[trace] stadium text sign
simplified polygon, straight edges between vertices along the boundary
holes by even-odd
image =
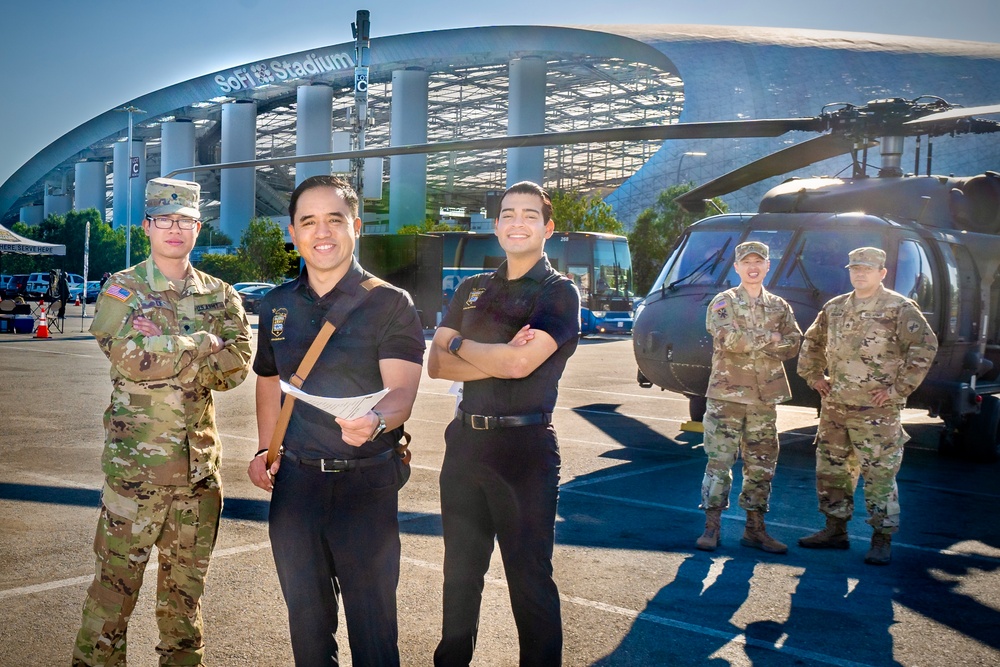
[[[222,93],[252,89],[267,84],[308,77],[328,72],[333,72],[353,68],[355,64],[349,53],[342,52],[322,55],[312,53],[299,60],[272,60],[268,62],[261,62],[238,68],[215,76],[214,80]]]

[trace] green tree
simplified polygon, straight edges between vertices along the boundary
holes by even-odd
[[[671,250],[687,226],[705,216],[684,211],[674,200],[688,191],[693,187],[691,183],[675,185],[661,192],[653,206],[644,210],[638,217],[628,238],[632,259],[634,287],[637,294],[646,294],[652,286]],[[713,202],[722,213],[729,209],[721,199],[715,198]]]
[[[146,259],[150,253],[150,246],[149,239],[141,225],[133,225],[131,228],[131,235],[130,258],[127,266],[132,266]],[[121,228],[123,239],[125,234],[124,228]],[[124,256],[124,246],[122,255]]]
[[[115,272],[124,268],[125,252],[125,229],[114,230],[100,219],[100,215],[94,208],[83,211],[71,211],[65,216],[51,215],[38,226],[29,226],[19,221],[10,228],[16,233],[34,240],[66,245],[66,256],[52,256],[4,255],[3,269],[5,273],[25,273],[60,268],[70,272],[83,274],[84,237],[88,220],[90,224],[90,253],[88,278],[95,278],[106,272]],[[149,253],[148,239],[140,226],[133,229],[132,258],[139,262]]]
[[[238,255],[204,254],[196,266],[200,270],[224,281],[231,285],[243,281],[247,272],[245,264]]]
[[[253,218],[242,235],[237,253],[247,273],[245,279],[269,282],[278,281],[288,270],[289,255],[285,247],[284,235],[280,226],[268,218]]]
[[[568,232],[576,231],[599,232],[623,235],[625,232],[623,224],[615,217],[612,207],[598,195],[584,195],[574,192],[556,190],[551,195],[553,210],[552,216],[554,221],[556,230]]]
[[[432,232],[437,232],[460,231],[458,227],[439,222],[431,218],[426,218],[421,225],[406,225],[401,227],[396,234],[407,235],[413,235]]]
[[[195,245],[197,247],[222,246],[230,246],[233,244],[231,238],[213,225],[212,223],[203,223]]]

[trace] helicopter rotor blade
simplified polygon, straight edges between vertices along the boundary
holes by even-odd
[[[961,108],[956,108],[941,112],[935,113],[903,123],[904,126],[912,126],[943,121],[967,118],[967,117],[1000,113],[1000,104]]]
[[[726,194],[768,178],[806,167],[816,162],[835,157],[851,152],[855,145],[851,138],[837,134],[826,134],[803,142],[766,156],[695,188],[674,199],[685,210],[694,211],[704,209],[704,201]]]
[[[735,121],[720,121],[625,127],[532,134],[430,143],[294,156],[202,165],[180,168],[168,175],[231,168],[266,166],[333,160],[384,157],[399,155],[428,154],[455,151],[484,151],[526,147],[551,146],[590,143],[682,139],[708,139],[776,137],[791,131],[822,131],[822,122],[816,118],[790,118]]]

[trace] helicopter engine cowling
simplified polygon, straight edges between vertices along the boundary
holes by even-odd
[[[985,172],[987,173],[969,178],[960,187],[952,188],[949,193],[949,210],[957,228],[978,233],[1000,233],[1000,175],[996,172]]]

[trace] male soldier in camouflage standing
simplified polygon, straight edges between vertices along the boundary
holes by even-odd
[[[742,545],[773,553],[787,553],[787,546],[767,534],[764,521],[779,452],[776,424],[776,404],[789,400],[791,395],[782,361],[796,355],[802,335],[788,303],[762,288],[769,268],[769,247],[761,242],[745,242],[736,246],[734,267],[741,280],[740,285],[717,295],[708,306],[706,327],[713,339],[712,369],[707,394],[707,407],[704,419],[704,446],[708,459],[702,486],[702,508],[706,513],[705,533],[695,542],[698,549],[712,551],[719,544],[721,512],[728,507],[732,480],[731,469],[739,452],[743,459],[743,485],[738,504],[747,512],[746,528],[740,541]]]
[[[246,377],[250,359],[250,329],[240,299],[231,286],[192,267],[188,258],[200,228],[198,183],[169,179],[153,179],[147,184],[144,229],[150,241],[150,258],[109,278],[101,292],[90,331],[111,362],[112,398],[103,418],[107,436],[102,459],[105,482],[94,548],[97,557],[96,576],[89,588],[73,655],[73,665],[124,665],[126,661],[126,632],[153,544],[159,551],[156,614],[161,639],[156,649],[163,665],[201,665],[204,651],[200,600],[221,514],[220,449],[212,393],[237,387]]]
[[[826,303],[806,333],[798,364],[798,373],[823,396],[817,436],[817,488],[820,510],[826,517],[826,528],[799,540],[800,547],[848,549],[847,523],[853,515],[854,494],[859,473],[865,479],[865,501],[874,531],[865,563],[886,566],[891,560],[891,534],[898,529],[900,511],[895,477],[901,465],[906,437],[900,421],[900,409],[928,373],[937,349],[937,339],[915,302],[883,287],[886,253],[878,248],[866,247],[850,251],[848,268],[854,291],[837,297]]]

